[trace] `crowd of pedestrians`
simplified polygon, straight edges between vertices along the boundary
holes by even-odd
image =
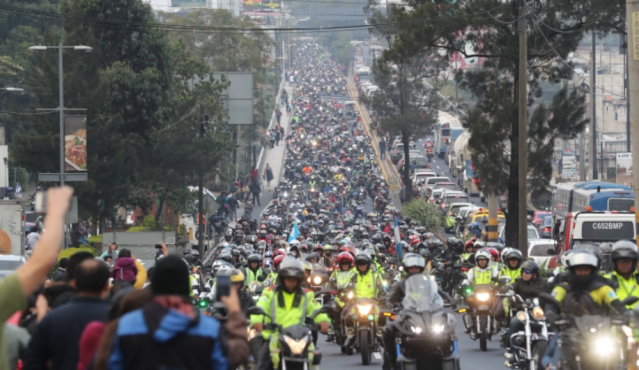
[[[249,348],[246,336],[246,318],[241,311],[237,292],[223,298],[229,313],[226,323],[222,324],[214,318],[200,314],[192,305],[190,297],[191,289],[188,265],[181,257],[169,254],[165,244],[154,268],[145,271],[142,284],[135,284],[142,276],[134,256],[126,249],[119,250],[113,243],[102,256],[95,257],[89,252],[79,252],[58,261],[63,235],[64,220],[73,192],[69,187],[49,189],[47,199],[47,214],[41,236],[28,261],[17,269],[15,273],[0,280],[0,318],[5,324],[0,334],[0,370],[21,368],[25,370],[45,369],[62,370],[105,369],[193,369],[202,368],[226,370],[248,361]],[[106,261],[114,260],[112,268]]]

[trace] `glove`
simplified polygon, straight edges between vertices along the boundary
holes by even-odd
[[[549,325],[554,325],[554,324],[557,319],[557,313],[553,311],[550,311],[546,312],[546,321],[547,321]]]

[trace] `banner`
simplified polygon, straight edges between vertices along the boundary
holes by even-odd
[[[70,172],[87,171],[87,145],[86,141],[87,137],[86,132],[86,116],[64,116],[65,148],[65,172]]]
[[[632,156],[632,152],[627,153],[616,153],[616,162],[617,184],[621,184],[633,187],[633,179]]]
[[[265,0],[263,1],[262,2],[262,12],[265,13],[280,13],[281,11],[281,0]]]
[[[262,0],[242,0],[242,10],[243,12],[258,13],[262,11]]]

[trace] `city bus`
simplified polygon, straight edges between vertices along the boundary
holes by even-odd
[[[630,211],[634,204],[634,193],[629,186],[601,181],[592,181],[588,182],[581,182],[559,183],[557,184],[553,193],[553,214],[559,218],[564,218],[571,212],[575,212],[586,211],[588,206],[591,211]]]
[[[441,158],[443,158],[448,148],[464,131],[463,127],[457,118],[444,111],[438,111],[438,120],[433,131],[434,133],[434,152]]]

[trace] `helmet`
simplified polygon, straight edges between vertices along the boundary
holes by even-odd
[[[243,273],[242,271],[238,269],[234,269],[231,273],[231,283],[239,283],[240,285],[240,289],[242,289],[244,285],[245,278]]]
[[[370,267],[372,263],[372,259],[371,257],[368,253],[361,251],[356,254],[355,259],[355,264],[358,265],[366,264],[368,269]]]
[[[312,263],[314,263],[310,261],[313,259],[315,259],[315,263],[319,262],[320,258],[318,253],[314,252],[311,252],[306,258],[306,260]]]
[[[227,263],[224,263],[218,268],[216,276],[217,275],[230,275],[234,269],[234,268],[231,264]]]
[[[329,244],[325,244],[323,248],[325,252],[330,252],[328,253],[332,252],[332,246]]]
[[[278,271],[280,265],[282,261],[286,258],[284,255],[279,255],[281,256],[276,256],[273,260],[273,266],[275,271]]]
[[[480,240],[476,240],[474,243],[474,247],[476,251],[477,250],[485,247],[486,246],[484,242]]]
[[[561,264],[564,268],[564,269],[568,269],[568,265],[567,261],[569,256],[573,251],[574,250],[567,250],[562,254],[560,258]]]
[[[411,235],[409,239],[409,244],[411,245],[415,245],[421,242],[421,240],[419,236],[417,235]]]
[[[596,255],[592,252],[588,250],[583,249],[579,249],[570,254],[567,260],[568,265],[571,276],[571,280],[575,283],[582,285],[591,282],[597,275],[600,262]],[[588,275],[575,275],[575,268],[580,266],[587,266],[592,268],[592,272]]]
[[[364,251],[370,255],[372,260],[374,261],[376,260],[376,256],[377,254],[374,248],[369,246]]]
[[[299,246],[300,244],[300,242],[299,241],[295,239],[296,240],[294,240],[289,243],[291,247],[295,246]]]
[[[420,273],[424,273],[423,272],[425,268],[425,262],[424,258],[420,255],[413,253],[407,253],[403,260],[404,271],[407,272],[409,268],[416,267],[420,268],[419,274]]]
[[[304,280],[305,278],[304,266],[302,262],[290,257],[284,257],[279,265],[278,274],[278,279],[291,278],[296,278],[300,280]]]
[[[232,257],[231,253],[224,251],[218,257],[218,259],[228,263],[231,264],[234,262]]]
[[[310,272],[312,272],[313,268],[312,264],[310,262],[302,260],[300,260],[300,261],[304,267],[304,270]]]
[[[597,268],[601,267],[601,264],[603,260],[603,254],[601,250],[597,245],[587,242],[585,243],[575,244],[574,249],[577,250],[586,250],[591,252],[597,259],[599,263],[597,267]]]
[[[524,270],[530,270],[532,274],[537,274],[535,275],[539,276],[541,269],[540,271],[540,266],[533,260],[526,260],[528,261],[524,261],[521,265],[521,269]]]
[[[273,254],[275,257],[278,256],[283,255],[281,256],[286,255],[286,251],[282,249],[280,249],[276,250]]]
[[[486,248],[491,254],[493,259],[495,260],[499,260],[499,253],[497,249],[493,248]]]
[[[624,240],[620,240],[615,243],[612,247],[611,258],[613,262],[619,259],[630,259],[636,262],[639,257],[639,248],[633,242]]]
[[[516,269],[520,267],[523,258],[522,254],[519,250],[512,248],[504,257],[506,266],[511,269]],[[512,259],[517,259],[518,263],[516,267],[512,268],[508,262]]]
[[[217,274],[218,270],[227,263],[221,260],[217,260],[213,262],[212,267],[214,274]]]
[[[195,257],[195,256],[199,256],[199,251],[197,249],[193,249],[191,252],[191,255]]]
[[[354,262],[354,257],[348,252],[341,252],[337,257],[337,264],[339,265],[348,263],[349,264],[349,268],[353,266]]]
[[[475,254],[475,262],[478,267],[479,265],[479,261],[482,259],[488,260],[486,261],[489,262],[492,256],[491,253],[486,250],[483,249],[478,251]]]
[[[317,244],[313,249],[314,252],[322,252],[324,249],[322,245],[321,244]],[[319,256],[319,253],[318,254]]]
[[[259,254],[252,254],[247,258],[247,262],[248,262],[250,266],[250,263],[255,262],[261,263],[262,259],[262,256]]]
[[[474,248],[474,243],[472,239],[470,240],[468,240],[464,245],[464,250],[466,250],[466,252],[469,247],[472,248]]]
[[[430,251],[427,249],[421,249],[419,252],[420,255],[426,260],[430,259]]]

